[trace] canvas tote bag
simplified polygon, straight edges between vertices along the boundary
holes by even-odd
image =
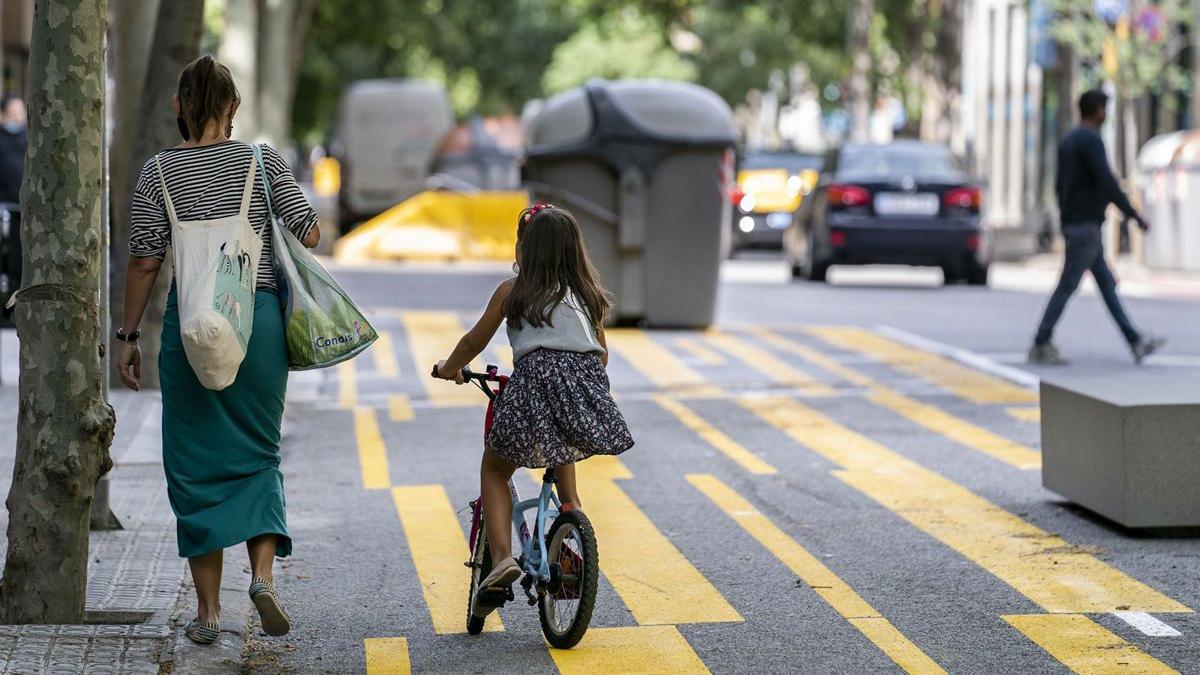
[[[250,224],[249,213],[257,162],[251,157],[239,212],[234,215],[217,219],[190,221],[179,221],[166,185],[161,165],[156,159],[164,200],[172,230],[172,246],[177,288],[182,343],[189,363],[203,386],[213,390],[221,390],[232,384],[245,357],[253,326],[256,277],[263,241]]]
[[[377,340],[378,334],[346,293],[290,230],[280,226],[273,208],[270,181],[262,161],[260,146],[254,145],[254,152],[265,180],[268,208],[272,224],[274,262],[284,310],[285,336],[290,370],[307,370],[328,367],[355,357]]]

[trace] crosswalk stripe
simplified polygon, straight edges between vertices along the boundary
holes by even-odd
[[[683,424],[694,432],[713,447],[737,463],[752,474],[761,475],[772,475],[777,473],[777,469],[713,426],[682,403],[667,395],[657,395],[653,398],[658,405],[675,416]]]
[[[1021,469],[1035,469],[1041,467],[1041,454],[1035,450],[952,415],[937,407],[919,401],[882,385],[863,373],[846,366],[812,348],[763,328],[755,327],[749,332],[777,349],[794,354],[850,383],[867,389],[866,399],[890,410],[929,430]]]
[[[676,627],[667,625],[605,628],[591,628],[575,648],[568,650],[551,649],[550,654],[555,664],[563,675],[591,675],[595,673],[652,673],[675,674],[706,673],[710,672]]]
[[[414,420],[414,412],[412,407],[410,398],[404,394],[394,394],[387,397],[388,410],[390,420],[398,422]]]
[[[380,330],[376,341],[371,350],[377,371],[380,376],[394,378],[399,376],[400,371],[391,334],[387,331]]]
[[[834,346],[869,356],[907,373],[928,381],[964,399],[981,404],[1009,404],[1036,403],[1039,397],[1036,392],[962,365],[944,357],[898,343],[863,329],[851,327],[808,327],[808,332]]]
[[[1077,614],[1049,614],[1045,615],[1006,615],[1003,619],[1075,673],[1177,673],[1172,668],[1145,653],[1085,616]]]
[[[400,315],[408,340],[415,369],[429,399],[438,405],[483,405],[486,401],[473,387],[459,386],[452,382],[430,378],[430,371],[433,365],[448,355],[467,329],[456,313],[431,311],[405,311]],[[472,369],[483,370],[479,362],[472,362]]]
[[[791,398],[777,397],[742,398],[741,404],[803,445],[842,467],[834,475],[1013,587],[1047,611],[1062,613],[1102,613],[1120,610],[1155,612],[1188,612],[1192,610],[1102,562],[1090,554],[1026,522],[960,486]]]
[[[830,569],[775,525],[749,502],[713,475],[692,474],[687,476],[688,481],[711,500],[749,534],[801,579],[818,595],[906,672],[913,673],[945,673],[945,671]]]
[[[1034,423],[1040,423],[1041,419],[1041,412],[1040,407],[1010,407],[1006,409],[1007,414],[1019,420]]]
[[[706,340],[726,353],[734,357],[751,369],[763,375],[774,383],[803,389],[813,395],[829,396],[835,393],[832,388],[797,369],[765,350],[758,347],[729,333],[713,331],[706,335]]]
[[[344,409],[354,409],[357,405],[357,375],[354,360],[348,360],[337,365],[336,370],[338,377],[338,399],[340,407]]]
[[[721,354],[702,345],[699,340],[689,337],[682,337],[677,339],[673,342],[678,348],[686,352],[702,364],[712,366],[718,366],[725,363],[725,359]]]
[[[710,582],[696,569],[617,484],[616,480],[633,478],[628,469],[615,456],[596,456],[578,464],[577,477],[580,494],[595,531],[601,556],[601,569],[637,622],[642,625],[723,622],[741,622],[742,617]]]
[[[355,433],[362,479],[364,488],[370,490],[390,488],[390,473],[385,444],[382,437],[374,408],[360,406],[355,409]]]
[[[466,633],[466,616],[469,588],[469,572],[463,563],[469,557],[468,545],[455,512],[442,485],[394,486],[392,493],[435,632],[439,634]],[[484,631],[504,630],[498,614],[494,613],[488,617]]]
[[[366,669],[367,675],[409,675],[411,671],[411,666],[407,640],[403,638],[366,638],[364,642]]]
[[[712,385],[702,376],[684,363],[670,351],[660,345],[642,330],[634,329],[613,329],[606,330],[606,336],[609,347],[658,388],[670,390],[679,395],[712,396],[720,395],[720,390]]]

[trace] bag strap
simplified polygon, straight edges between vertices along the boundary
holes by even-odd
[[[253,144],[252,147],[255,159],[263,176],[264,186],[268,208],[268,211],[271,216],[275,216],[275,212],[273,206],[271,183],[264,164],[261,147],[259,144]]]
[[[156,155],[154,159],[156,164],[159,179],[163,196],[169,219],[172,225],[177,225],[178,219],[172,201],[167,188],[164,175],[159,157]]]
[[[254,182],[256,171],[256,164],[253,158],[248,167],[247,174],[239,214],[244,217],[248,217],[253,191]],[[264,174],[264,185],[268,182]]]

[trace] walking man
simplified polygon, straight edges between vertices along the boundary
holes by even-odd
[[[1059,282],[1047,305],[1028,358],[1033,364],[1066,365],[1066,361],[1051,341],[1053,331],[1068,301],[1077,288],[1085,271],[1090,270],[1108,309],[1130,347],[1134,359],[1137,364],[1164,344],[1163,338],[1142,335],[1135,329],[1123,308],[1116,290],[1116,280],[1106,262],[1101,232],[1107,206],[1112,202],[1145,231],[1150,226],[1133,207],[1121,189],[1109,166],[1103,142],[1099,132],[1107,117],[1107,95],[1098,88],[1082,93],[1078,104],[1082,123],[1064,137],[1059,147],[1056,187],[1062,233],[1066,244],[1065,262]]]

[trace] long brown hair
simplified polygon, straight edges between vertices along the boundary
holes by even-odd
[[[209,54],[205,54],[183,68],[180,74],[177,93],[179,101],[181,116],[187,128],[190,138],[197,140],[202,138],[208,124],[213,121],[219,122],[227,114],[234,103],[240,100],[240,96],[229,69]]]
[[[581,228],[569,212],[551,205],[538,205],[522,212],[518,221],[516,252],[517,277],[503,307],[504,316],[510,325],[519,325],[523,319],[536,328],[550,323],[553,310],[571,290],[579,300],[597,331],[601,328],[611,307],[611,302],[596,273],[585,248]]]

